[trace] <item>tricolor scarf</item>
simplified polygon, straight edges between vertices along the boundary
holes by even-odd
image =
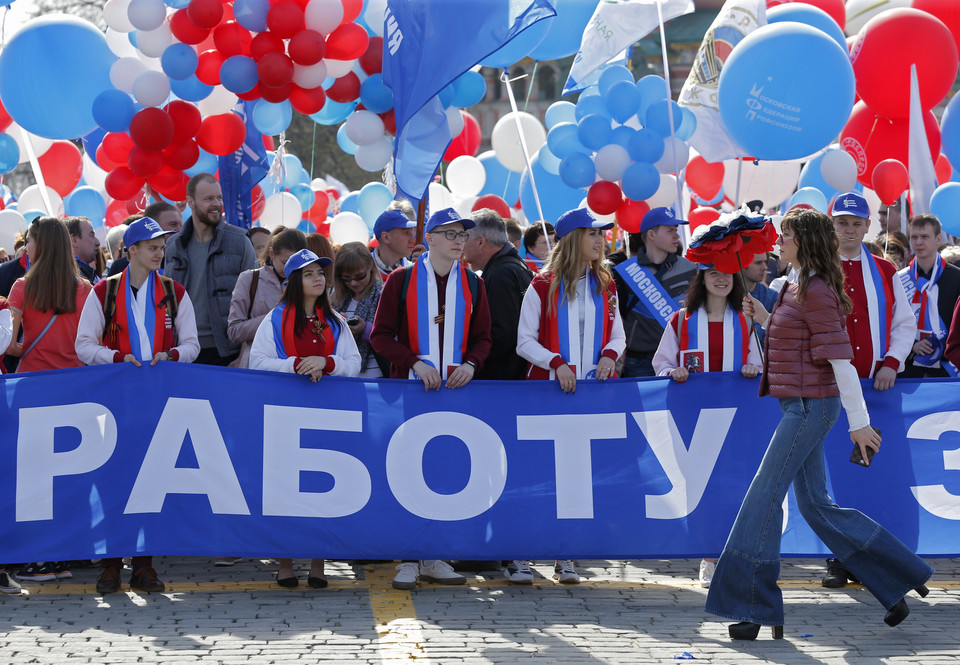
[[[29,270],[30,264],[30,260],[28,254],[25,252],[23,252],[19,260],[21,266],[25,272]]]
[[[545,262],[545,261],[537,258],[532,255],[528,254],[524,259],[527,265],[535,274],[539,272],[542,268]]]
[[[438,302],[436,275],[427,252],[422,255],[410,269],[410,286],[406,294],[405,305],[409,344],[412,352],[429,365],[439,371],[443,379],[463,362],[463,357],[467,351],[473,303],[466,267],[455,261],[448,276],[443,303]],[[442,319],[444,323],[444,338],[441,346],[439,323]],[[416,374],[410,369],[409,378],[416,379]]]
[[[129,280],[129,268],[125,268],[121,275],[116,296],[114,320],[119,327],[115,332],[116,349],[124,355],[130,354],[142,361],[151,361],[157,352],[164,351],[164,339],[167,322],[166,294],[160,277],[155,271],[151,271],[137,293],[145,292],[143,299],[139,300],[133,293]]]
[[[270,314],[277,358],[282,359],[299,356],[296,345],[297,338],[295,331],[296,307],[289,303],[284,305],[279,305],[272,310]],[[326,357],[335,354],[341,332],[340,325],[327,319],[321,307],[317,305],[316,310],[317,321],[322,322],[320,336],[323,342],[322,355]]]
[[[723,319],[723,352],[722,371],[736,371],[746,364],[749,356],[750,327],[743,313],[735,311],[727,305]],[[710,353],[708,315],[704,307],[693,311],[683,310],[683,316],[679,317],[678,336],[680,359],[685,351],[703,351],[703,371],[710,371]]]
[[[874,359],[874,366],[883,361],[888,349],[893,314],[894,296],[892,283],[885,278],[874,257],[863,245],[861,249],[860,262],[863,278],[865,294],[868,306],[869,323]]]
[[[609,342],[615,316],[616,300],[608,290],[597,293],[598,281],[591,269],[583,283],[586,290],[585,297],[581,299],[575,295],[572,299],[568,298],[561,279],[555,292],[551,313],[547,318],[546,343],[548,350],[560,355],[576,374],[577,379],[595,378],[595,371],[603,350]],[[582,302],[584,309],[583,315],[584,325],[582,339],[580,333],[580,308]],[[550,379],[555,378],[555,370],[550,370]]]
[[[921,331],[929,331],[935,339],[933,343],[934,351],[926,356],[915,355],[913,363],[925,367],[935,367],[941,364],[943,347],[949,331],[939,313],[938,304],[938,281],[946,269],[946,261],[938,255],[929,278],[920,277],[916,259],[911,260],[909,267],[901,273],[901,279],[917,320],[918,333],[916,338],[921,340]]]

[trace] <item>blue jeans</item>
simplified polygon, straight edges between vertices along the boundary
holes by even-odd
[[[627,356],[624,362],[624,367],[620,378],[643,377],[651,377],[656,376],[652,366],[652,360],[648,358],[639,358]]]
[[[764,625],[784,625],[782,593],[778,585],[783,501],[792,482],[800,513],[815,533],[854,576],[889,610],[910,590],[922,584],[931,576],[933,569],[889,532],[859,510],[838,507],[827,493],[823,447],[824,438],[838,419],[841,406],[839,397],[823,398],[780,398],[783,415],[745,497],[722,553],[709,589],[705,608],[708,612],[738,621],[748,621]]]

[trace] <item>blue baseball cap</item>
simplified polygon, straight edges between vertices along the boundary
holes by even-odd
[[[456,222],[463,224],[464,230],[469,230],[477,225],[470,217],[462,218],[458,212],[452,208],[445,208],[432,214],[428,220],[425,227],[425,233],[430,233],[437,227]]]
[[[644,215],[639,232],[643,233],[658,226],[674,226],[688,224],[688,221],[677,219],[672,209],[668,207],[658,207],[650,210]]]
[[[847,192],[837,196],[831,207],[831,216],[853,216],[866,219],[870,219],[870,211],[869,206],[865,198],[855,192]]]
[[[173,231],[165,231],[154,219],[147,217],[143,217],[129,224],[123,235],[123,243],[128,248],[141,241],[148,240],[174,233]]]
[[[579,208],[560,215],[555,226],[556,236],[558,240],[568,233],[578,228],[593,228],[605,230],[612,228],[615,225],[611,222],[606,222],[595,219],[586,208]]]
[[[375,223],[374,230],[374,237],[378,239],[382,233],[397,228],[416,228],[416,222],[410,219],[399,209],[387,210],[378,217]]]
[[[313,252],[307,249],[303,249],[290,257],[287,261],[284,267],[284,276],[288,279],[294,271],[301,269],[310,264],[318,262],[323,268],[332,264],[332,259],[325,257],[320,257]]]

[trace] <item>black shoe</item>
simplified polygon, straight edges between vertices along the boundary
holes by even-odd
[[[297,577],[293,576],[285,578],[279,578],[279,574],[277,574],[276,581],[279,586],[286,588],[296,588],[299,584]]]
[[[97,580],[96,587],[97,593],[102,594],[117,593],[120,589],[120,572],[118,568],[113,567],[109,567],[103,569]]]
[[[827,566],[827,570],[822,579],[821,585],[826,588],[841,588],[846,586],[848,579],[851,579],[849,572],[838,559],[832,558],[826,560]]]
[[[162,592],[166,589],[164,583],[159,580],[156,571],[151,567],[142,567],[133,572],[131,576],[130,583],[131,589],[147,592]]]
[[[884,618],[884,622],[889,626],[894,627],[900,623],[909,615],[910,611],[904,597],[900,601],[887,611]]]
[[[922,598],[924,598],[929,594],[929,590],[926,586],[921,584],[913,590]]]
[[[760,628],[760,624],[749,622],[739,622],[728,626],[729,637],[735,640],[755,640],[759,634]],[[771,626],[771,634],[774,639],[783,639],[783,626]]]
[[[319,577],[309,576],[307,582],[309,587],[318,589],[322,589],[328,587],[328,580],[323,577]]]

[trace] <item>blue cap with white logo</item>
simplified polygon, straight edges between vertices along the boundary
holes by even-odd
[[[301,269],[310,264],[318,262],[323,268],[332,264],[332,259],[325,257],[320,257],[313,252],[307,249],[303,249],[290,257],[287,261],[284,267],[284,275],[288,280],[294,271]]]
[[[461,223],[465,231],[477,226],[471,218],[462,218],[458,212],[452,208],[446,208],[433,213],[428,220],[424,229],[425,233],[432,233],[437,227],[456,222]]]
[[[144,217],[129,224],[123,235],[123,243],[128,249],[138,242],[149,240],[169,234],[174,233],[173,231],[166,231],[160,226],[158,222],[148,217]]]
[[[577,208],[561,215],[557,220],[555,227],[557,240],[577,228],[593,228],[605,230],[612,228],[614,226],[613,222],[606,222],[595,219],[586,208]]]
[[[869,206],[865,198],[861,195],[855,192],[847,192],[837,196],[831,208],[831,217],[844,216],[853,216],[866,219],[870,219],[870,211]]]
[[[385,232],[397,228],[407,229],[416,227],[416,222],[411,220],[400,209],[392,209],[384,212],[378,217],[375,223],[373,232],[375,238],[379,239],[380,235]]]
[[[644,233],[649,230],[658,226],[674,226],[688,224],[688,221],[677,219],[673,210],[668,207],[658,207],[650,210],[645,214],[641,222],[640,233]]]

